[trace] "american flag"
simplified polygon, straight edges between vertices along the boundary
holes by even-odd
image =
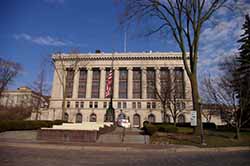
[[[106,87],[106,91],[105,96],[108,97],[110,96],[111,89],[112,83],[112,79],[113,75],[112,70],[110,70],[107,80]]]

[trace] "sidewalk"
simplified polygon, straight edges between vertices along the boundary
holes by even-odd
[[[0,147],[7,147],[30,148],[51,149],[64,150],[68,150],[91,151],[101,151],[105,152],[109,151],[126,152],[153,152],[170,153],[193,152],[224,152],[245,151],[249,151],[250,153],[250,147],[229,147],[209,148],[201,148],[193,146],[181,145],[174,145],[172,144],[166,145],[144,144],[146,145],[140,144],[127,144],[105,143],[107,144],[101,143],[84,143],[76,142],[72,143],[66,142],[55,142],[41,141],[14,139],[5,139],[1,138],[0,141]]]

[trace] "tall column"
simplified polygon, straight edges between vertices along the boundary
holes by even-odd
[[[105,83],[106,77],[105,79],[106,75],[106,72],[105,67],[101,67],[100,70],[101,70],[100,81],[100,92],[99,97],[103,99],[104,98],[105,90]]]
[[[155,67],[156,77],[156,88],[159,94],[161,92],[161,88],[160,79],[160,67]]]
[[[114,79],[113,84],[114,82],[113,96],[116,100],[117,99],[119,98],[119,68],[118,67],[114,67]]]
[[[92,87],[92,83],[93,73],[92,68],[88,67],[87,70],[87,80],[86,91],[87,89],[86,94],[86,98],[91,98]]]
[[[73,99],[77,99],[78,97],[78,92],[79,84],[79,80],[80,70],[78,69],[76,69],[74,75],[75,73],[74,77],[73,90]]]
[[[147,97],[147,85],[146,74],[147,70],[146,72],[146,67],[143,67],[141,68],[142,72],[142,99],[146,99]]]
[[[127,68],[128,72],[128,99],[132,99],[133,97],[133,70],[132,69],[134,68],[130,67],[129,67]]]

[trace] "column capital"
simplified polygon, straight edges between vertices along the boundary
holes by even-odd
[[[103,67],[98,68],[101,70],[106,70],[106,68],[102,66]]]
[[[161,67],[157,66],[153,68],[156,70],[160,70]]]
[[[127,67],[127,70],[133,70],[133,67]]]
[[[113,67],[114,70],[119,70],[119,67]]]
[[[141,68],[141,70],[146,70],[148,68],[144,66],[139,68]]]
[[[87,70],[91,71],[92,69],[92,67],[86,67]]]

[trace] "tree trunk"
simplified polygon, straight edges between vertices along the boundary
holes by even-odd
[[[240,127],[238,126],[236,126],[236,132],[235,139],[241,140],[240,139]]]
[[[190,77],[191,86],[192,92],[193,108],[197,113],[197,127],[196,125],[194,134],[197,135],[201,136],[200,137],[200,140],[201,144],[204,144],[204,136],[202,123],[202,119],[200,107],[199,94],[198,88],[198,84],[196,76],[196,74],[194,71],[193,73]]]
[[[164,105],[163,108],[163,122],[166,123],[166,109]]]
[[[176,117],[173,118],[174,124],[175,128],[176,126]]]

